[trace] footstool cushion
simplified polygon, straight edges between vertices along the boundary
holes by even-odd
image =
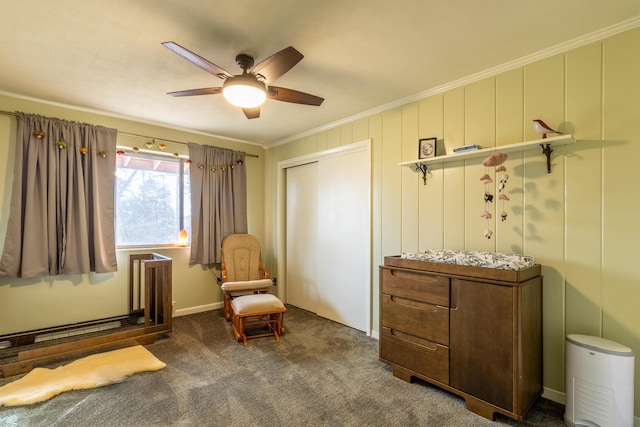
[[[264,312],[270,312],[280,310],[285,308],[284,304],[275,296],[271,294],[251,294],[237,297],[232,300],[232,306],[236,314],[241,315]]]

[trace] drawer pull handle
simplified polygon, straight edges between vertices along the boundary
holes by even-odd
[[[390,302],[408,307],[415,308],[419,309],[423,311],[436,312],[445,307],[437,305],[411,300],[404,298],[398,297],[390,294],[389,298]]]
[[[398,335],[395,330],[391,329],[390,332],[392,336],[396,337],[396,338],[409,343],[423,348],[432,351],[437,351],[437,347],[434,343],[430,345],[423,342],[416,342],[405,338],[401,335],[406,335],[404,334]]]

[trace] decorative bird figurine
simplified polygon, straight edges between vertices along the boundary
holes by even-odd
[[[538,119],[534,119],[536,120],[533,120],[534,124],[534,130],[538,133],[542,134],[542,139],[546,138],[548,133],[553,133],[562,134],[562,133],[551,128],[543,121]]]

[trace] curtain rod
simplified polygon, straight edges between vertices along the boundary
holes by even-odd
[[[125,136],[135,137],[149,139],[174,143],[185,145],[189,143],[180,141],[163,138],[149,136],[133,133],[121,131],[117,130],[118,134]],[[15,112],[0,110],[0,114],[12,116],[18,116]],[[259,156],[254,154],[245,153],[246,156],[252,157],[259,158]]]

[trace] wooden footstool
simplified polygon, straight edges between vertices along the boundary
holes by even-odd
[[[275,296],[271,294],[252,294],[235,297],[231,302],[231,317],[235,339],[242,342],[247,345],[247,339],[269,336],[274,336],[277,341],[284,332],[283,320],[286,309],[283,303]]]

